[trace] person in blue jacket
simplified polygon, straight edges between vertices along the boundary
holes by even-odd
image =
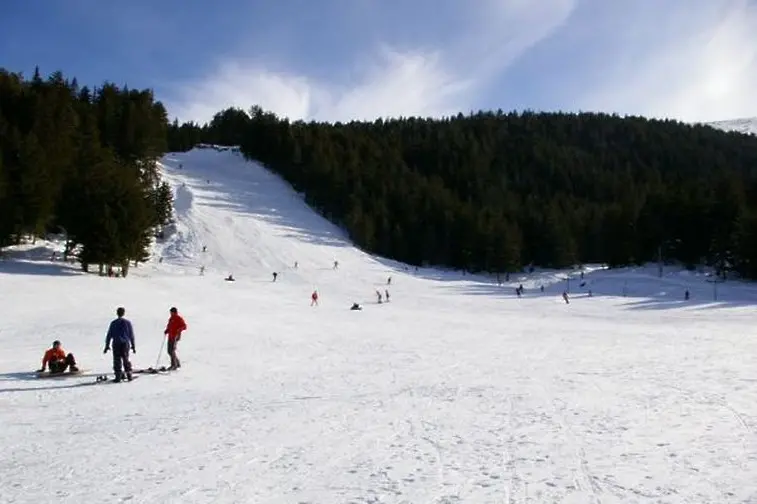
[[[129,349],[136,354],[134,333],[132,325],[128,319],[124,318],[125,310],[122,306],[116,310],[117,318],[111,322],[106,337],[104,353],[108,353],[112,342],[113,358],[113,366],[115,377],[115,382],[119,382],[123,380],[125,370],[125,375],[128,381],[132,381],[132,366],[129,360]]]

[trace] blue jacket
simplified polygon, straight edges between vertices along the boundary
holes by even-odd
[[[114,346],[117,345],[130,345],[133,349],[135,345],[134,334],[131,322],[124,318],[117,318],[111,322],[107,334],[105,344],[106,348],[109,347],[112,341]]]

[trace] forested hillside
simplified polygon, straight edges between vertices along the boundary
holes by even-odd
[[[185,150],[200,142],[240,146],[246,157],[263,162],[306,195],[308,203],[347,229],[356,243],[369,251],[415,264],[445,265],[474,271],[507,272],[528,265],[562,267],[595,261],[616,266],[663,259],[691,264],[705,263],[757,279],[757,138],[698,125],[596,114],[479,113],[436,120],[409,118],[340,124],[290,122],[253,106],[249,114],[236,108],[222,111],[206,126],[173,123],[168,134],[170,150]]]
[[[76,249],[85,271],[91,265],[121,265],[125,274],[130,261],[145,261],[152,232],[171,218],[171,190],[160,179],[156,162],[166,149],[167,114],[162,104],[155,101],[151,91],[122,89],[108,82],[95,89],[79,86],[76,79],[68,80],[58,71],[44,81],[37,71],[30,81],[20,75],[0,69],[0,246],[19,242],[26,237],[42,236],[46,232],[66,233],[68,241],[67,251]]]
[[[552,114],[487,112],[439,119],[404,118],[342,124],[291,122],[254,106],[248,113],[238,109],[221,110],[208,125],[168,123],[166,111],[149,90],[132,90],[107,83],[91,90],[57,72],[43,80],[37,72],[30,80],[0,69],[0,246],[53,231],[65,233],[84,268],[145,260],[151,236],[171,218],[171,191],[160,179],[156,163],[165,150],[184,151],[201,142],[240,146],[245,157],[263,162],[305,194],[308,203],[349,232],[355,242],[368,251],[415,264],[443,265],[475,271],[506,272],[530,265],[560,267],[589,262],[624,265],[662,259],[690,264],[705,263],[757,279],[757,138],[697,125],[595,114]]]

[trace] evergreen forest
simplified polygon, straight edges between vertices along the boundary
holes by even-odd
[[[66,234],[67,249],[87,270],[91,265],[127,267],[147,260],[150,243],[171,220],[171,188],[161,180],[157,162],[166,151],[187,151],[199,144],[237,145],[246,158],[260,162],[289,182],[314,209],[349,232],[355,243],[366,251],[413,264],[451,267],[474,272],[506,273],[532,266],[563,268],[591,262],[619,266],[662,260],[693,266],[701,264],[757,280],[757,138],[701,125],[595,113],[550,113],[486,111],[436,119],[411,117],[347,123],[291,121],[257,107],[220,110],[208,124],[169,122],[167,111],[150,90],[133,90],[107,82],[91,89],[56,72],[43,79],[37,70],[31,79],[0,69],[0,247],[53,232]]]
[[[86,271],[94,264],[102,271],[105,266],[117,265],[126,276],[130,262],[137,264],[148,259],[148,249],[152,239],[172,217],[172,190],[160,177],[156,162],[165,153],[168,127],[167,111],[149,90],[131,90],[108,83],[96,88],[80,87],[76,79],[68,79],[59,71],[43,79],[37,70],[29,81],[21,75],[0,69],[0,246],[18,243],[50,233],[64,234],[66,238],[66,256],[72,253]]]
[[[586,263],[604,263],[614,267],[656,261],[712,265],[724,277],[728,272],[757,279],[757,137],[719,130],[709,126],[595,113],[481,112],[439,119],[407,118],[346,123],[292,122],[254,106],[247,112],[234,107],[220,112],[206,125],[172,123],[167,136],[170,150],[185,151],[200,142],[238,146],[248,159],[260,161],[305,195],[307,202],[324,216],[345,228],[358,246],[376,254],[414,264],[440,265],[478,272],[505,273],[532,266],[563,268]]]

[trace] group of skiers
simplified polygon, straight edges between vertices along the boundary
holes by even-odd
[[[112,352],[113,360],[114,382],[121,382],[124,378],[130,382],[133,378],[133,368],[129,356],[130,351],[136,354],[135,335],[131,321],[125,318],[126,309],[119,306],[116,311],[117,318],[110,322],[106,336],[103,354]],[[75,373],[79,372],[74,355],[64,351],[60,341],[56,340],[43,356],[42,367],[38,372],[44,372],[47,366],[52,374],[58,374],[66,372]],[[175,307],[171,307],[169,311],[170,315],[163,334],[167,337],[167,351],[171,362],[168,370],[175,370],[181,367],[181,363],[176,352],[177,346],[183,332],[187,330],[186,322]]]

